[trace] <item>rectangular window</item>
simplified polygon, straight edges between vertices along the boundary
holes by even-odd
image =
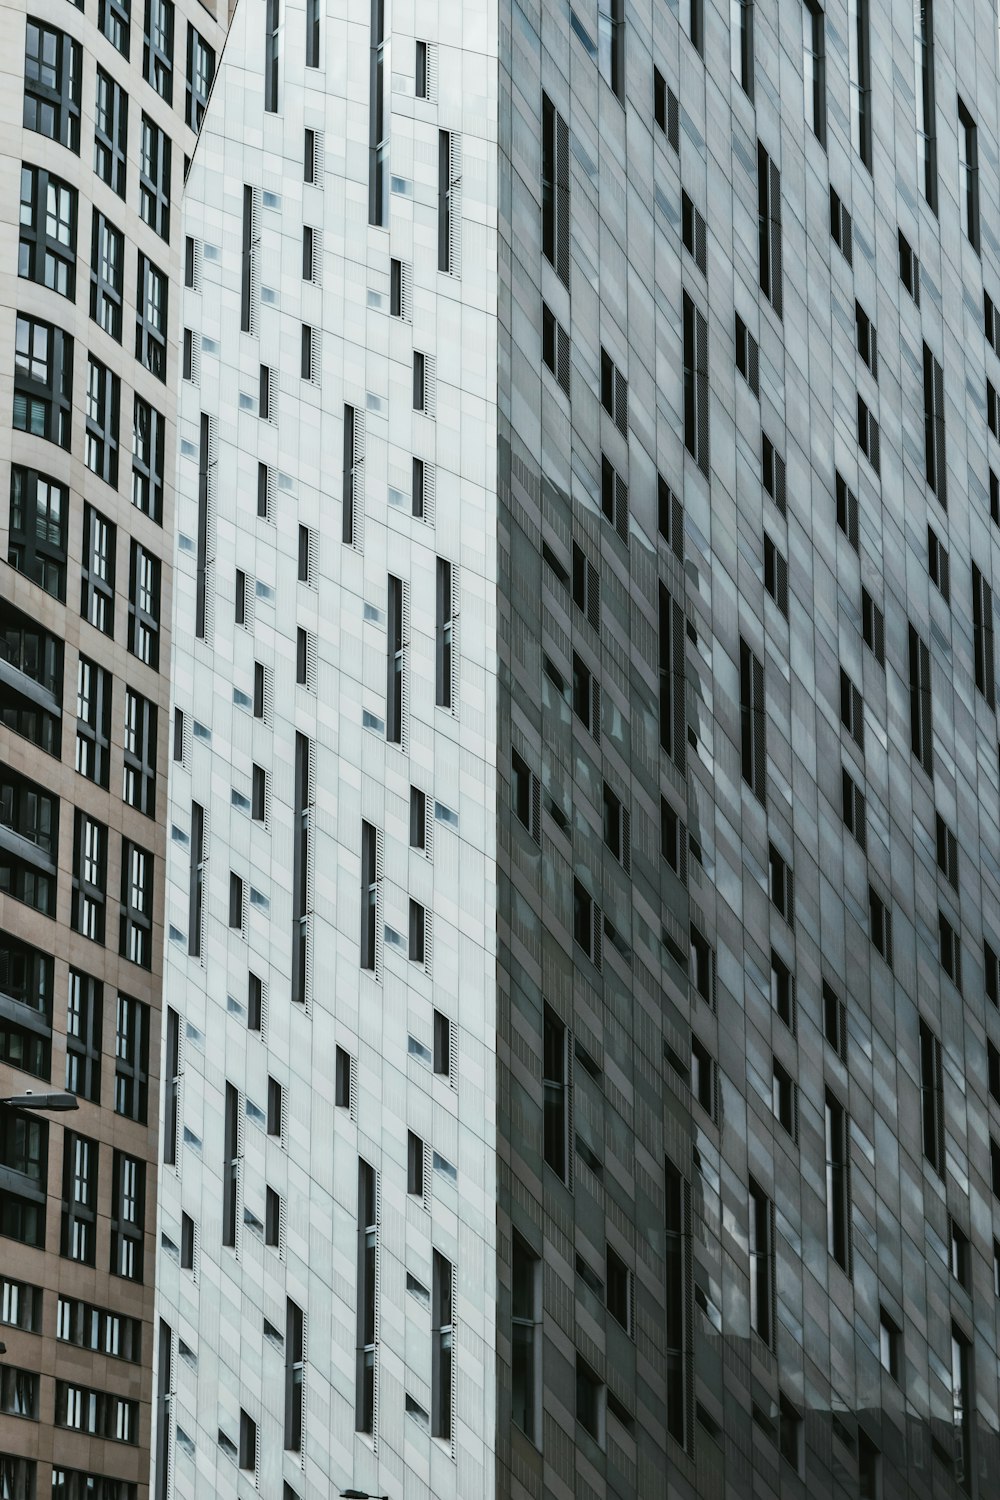
[[[909,674],[911,737],[911,749],[918,762],[929,776],[933,775],[932,714],[930,663],[929,649],[911,624],[908,630],[909,652]]]
[[[542,302],[542,361],[555,377],[558,383],[568,396],[570,392],[570,347],[568,334],[555,317],[548,305]]]
[[[869,914],[871,938],[874,946],[891,969],[893,960],[891,909],[878,893],[873,886],[869,885]]]
[[[166,365],[168,310],[168,285],[166,275],[139,251],[138,260],[135,358],[161,381],[166,381]]]
[[[255,260],[258,244],[258,229],[256,207],[256,196],[252,186],[244,184],[243,193],[241,272],[241,331],[254,332],[254,280]]]
[[[932,0],[920,0],[914,6],[914,29],[915,101],[917,141],[917,166],[918,176],[925,199],[934,214],[938,212],[935,91],[934,76],[934,34]]]
[[[258,415],[262,421],[273,421],[273,416],[271,383],[272,377],[271,367],[261,364],[259,368],[259,384]]]
[[[166,1017],[166,1040],[164,1062],[164,1132],[163,1159],[165,1165],[176,1165],[178,1137],[178,1113],[180,1081],[180,1020],[177,1012],[168,1005]]]
[[[70,968],[67,999],[67,1034],[66,1089],[99,1105],[101,1098],[101,1076],[103,1001],[103,985],[93,977]]]
[[[731,70],[751,102],[754,97],[754,0],[730,0]]]
[[[772,902],[786,922],[790,924],[794,921],[794,897],[793,872],[788,862],[772,842],[769,846],[769,894]]]
[[[847,1061],[847,1021],[846,1006],[828,982],[824,981],[823,986],[824,1032],[826,1039],[835,1049],[842,1061]]]
[[[69,490],[49,476],[18,465],[12,465],[9,523],[8,563],[26,576],[55,598],[66,601],[66,558]]]
[[[457,590],[453,567],[450,561],[438,557],[436,575],[436,705],[455,711],[454,672],[455,598]]]
[[[304,226],[302,233],[302,279],[307,282],[314,282],[316,278],[315,271],[315,263],[316,233],[311,226]]]
[[[899,260],[899,270],[900,278],[905,288],[918,307],[920,302],[919,289],[919,259],[900,230],[898,236]]]
[[[925,461],[926,481],[943,507],[947,506],[943,370],[925,342],[923,348]]]
[[[86,413],[86,428],[84,458],[87,468],[113,487],[117,489],[120,403],[120,379],[91,355],[88,362],[88,387]]]
[[[320,0],[307,0],[306,7],[306,67],[318,68],[321,66],[320,39],[320,25],[321,9]]]
[[[857,497],[849,487],[841,474],[837,472],[835,481],[838,526],[844,533],[851,546],[857,551],[859,547],[859,510]]]
[[[704,11],[704,0],[681,0],[681,25],[698,53],[703,55],[705,34]]]
[[[762,483],[765,490],[773,499],[780,513],[784,515],[786,511],[786,471],[784,458],[776,449],[771,439],[762,430],[761,440]]]
[[[669,145],[675,152],[679,152],[679,102],[677,96],[667,84],[665,79],[658,69],[654,66],[654,120],[659,129],[665,133]]]
[[[932,527],[928,526],[927,530],[928,546],[928,569],[931,580],[939,589],[946,602],[950,600],[949,563],[949,553]]]
[[[995,683],[995,655],[992,589],[977,565],[973,562],[972,575],[975,675],[977,689],[982,693],[992,711],[996,706]]]
[[[438,270],[456,275],[459,269],[460,203],[460,138],[453,132],[439,129],[438,136]]]
[[[244,881],[239,875],[231,871],[229,887],[229,915],[228,924],[231,929],[239,931],[242,936],[244,925]]]
[[[71,927],[85,937],[99,944],[104,944],[107,872],[107,827],[78,808],[75,814],[73,872],[73,892],[71,914]]]
[[[414,1196],[422,1200],[424,1195],[424,1143],[414,1132],[408,1131],[407,1170],[407,1191],[409,1195]]]
[[[840,249],[849,265],[853,263],[852,216],[831,184],[830,191],[831,236]]]
[[[707,320],[685,291],[683,298],[683,341],[685,446],[707,478],[709,473],[709,400]]]
[[[157,523],[161,524],[164,480],[164,443],[165,421],[163,415],[136,393],[134,397],[132,460],[132,503]]]
[[[240,1149],[239,1108],[240,1102],[238,1089],[227,1081],[225,1085],[224,1124],[224,1151],[222,1167],[223,1191],[223,1212],[222,1245],[232,1248],[236,1248],[238,1171]]]
[[[541,1357],[542,1351],[541,1260],[515,1229],[512,1239],[511,1332],[511,1375],[512,1421],[537,1447],[541,1440]]]
[[[856,340],[858,353],[877,381],[878,375],[877,338],[876,328],[860,303],[856,299],[855,306]]]
[[[876,474],[880,474],[880,434],[877,420],[859,393],[857,397],[857,426],[859,447]]]
[[[760,142],[757,144],[758,196],[759,283],[780,319],[782,315],[782,249],[780,172]]]
[[[814,134],[825,148],[827,126],[825,16],[819,0],[803,0],[803,72],[805,115]]]
[[[429,99],[428,46],[427,41],[417,40],[415,44],[415,82],[414,91],[416,99]]]
[[[764,805],[766,801],[766,713],[763,666],[746,643],[741,639],[740,650],[741,755],[743,778],[750,787],[754,795]]]
[[[939,812],[936,816],[936,845],[938,866],[956,891],[958,887],[957,838]]]
[[[98,1142],[68,1129],[64,1132],[63,1153],[62,1221],[61,1226],[60,1254],[64,1257],[92,1267],[96,1265],[96,1244],[99,1149]]]
[[[210,495],[213,487],[210,475],[214,465],[213,419],[202,412],[200,423],[198,488],[198,520],[196,562],[196,591],[195,636],[203,641],[206,637],[207,613],[208,540]]]
[[[922,1019],[919,1028],[921,1083],[921,1111],[923,1150],[924,1155],[938,1175],[944,1175],[944,1159],[943,1067],[940,1041]]]
[[[775,601],[782,614],[787,618],[788,612],[788,570],[787,561],[771,537],[765,532],[764,537],[764,579],[765,589]]]
[[[846,828],[854,837],[862,850],[866,849],[866,814],[864,794],[845,767],[842,771],[842,808],[843,818]]]
[[[772,1202],[752,1178],[749,1193],[750,1319],[751,1327],[769,1348],[774,1348],[774,1314],[775,1292],[774,1269],[774,1216]]]
[[[792,1077],[776,1058],[773,1060],[772,1081],[772,1108],[775,1116],[783,1128],[794,1140],[797,1136],[797,1089]]]
[[[300,1452],[302,1447],[303,1409],[304,1399],[305,1329],[305,1314],[290,1298],[286,1298],[285,1353],[285,1394],[284,1451]]]
[[[692,1292],[690,1188],[680,1171],[668,1160],[665,1167],[666,1355],[666,1425],[671,1437],[690,1453],[693,1441],[692,1406]]]
[[[171,140],[144,112],[141,121],[139,166],[140,172],[140,213],[142,218],[165,242],[169,242],[171,179]]]
[[[16,318],[14,366],[13,427],[66,447],[70,447],[74,340],[59,328],[34,318],[18,314]]]
[[[941,965],[960,993],[962,988],[961,977],[961,947],[959,933],[944,914],[939,911],[939,953]]]
[[[377,969],[377,933],[378,901],[380,877],[379,864],[378,835],[377,829],[367,821],[362,822],[361,879],[361,933],[360,956],[361,967],[374,973]]]
[[[958,104],[959,127],[958,132],[960,188],[959,197],[962,229],[976,253],[980,254],[980,215],[979,192],[978,129],[975,121],[963,102],[960,98]]]
[[[350,1054],[343,1048],[337,1045],[335,1060],[335,1106],[350,1109],[352,1098],[352,1060]]]
[[[121,900],[119,952],[121,956],[146,969],[152,968],[152,924],[154,897],[154,861],[151,853],[132,841],[122,838]]]
[[[366,1162],[359,1159],[358,1182],[358,1202],[356,1391],[355,1430],[374,1434],[375,1417],[378,1320],[377,1274],[379,1226],[377,1172]]]
[[[146,0],[144,38],[144,77],[154,90],[169,106],[173,103],[174,0]]]
[[[297,732],[295,738],[295,794],[293,837],[293,927],[292,938],[293,952],[291,998],[298,1003],[305,1003],[308,968],[309,917],[311,908],[309,871],[313,794],[311,761],[312,749],[309,738]],[[262,787],[260,797],[262,815],[265,794]],[[255,767],[254,788],[256,796],[258,767]]]
[[[390,113],[385,104],[385,0],[371,0],[370,41],[370,60],[369,185],[369,224],[388,228],[389,170],[389,123]]]
[[[264,112],[277,112],[279,105],[280,12],[280,0],[266,0],[265,12]]]
[[[852,143],[866,168],[871,174],[873,165],[871,56],[869,0],[849,0],[849,56],[852,103],[851,115]]]
[[[111,1229],[111,1273],[142,1284],[143,1276],[144,1210],[145,1204],[145,1163],[119,1150],[113,1152],[112,1218]]]
[[[755,396],[759,396],[759,348],[757,340],[753,337],[741,316],[737,313],[735,317],[735,337],[736,367],[748,384]]]
[[[545,1005],[543,1024],[543,1151],[544,1159],[562,1181],[568,1181],[569,1163],[569,1122],[570,1116],[569,1045],[567,1028],[549,1007]]]
[[[390,574],[388,579],[387,641],[386,734],[388,742],[402,745],[403,740],[403,710],[406,696],[404,654],[404,617],[406,610],[406,587],[402,580]]]
[[[972,1345],[954,1322],[951,1337],[952,1408],[954,1432],[954,1473],[957,1481],[965,1491],[971,1493],[973,1478],[973,1458],[971,1449],[972,1421],[975,1399],[973,1384],[973,1368]]]
[[[71,300],[75,300],[77,233],[77,189],[41,167],[22,165],[20,177],[20,230],[18,260],[18,275],[48,287]]]
[[[98,25],[101,32],[121,54],[127,60],[130,54],[130,0],[99,0],[98,9]]]
[[[303,173],[304,182],[316,185],[318,181],[318,154],[319,144],[316,131],[307,127],[304,132]]]
[[[195,133],[199,132],[215,73],[215,51],[188,22],[187,42],[186,122]]]
[[[558,112],[550,98],[543,92],[542,101],[542,244],[544,254],[553,266],[563,284],[569,287],[570,211],[569,138],[568,123]]]
[[[133,539],[131,547],[128,633],[128,650],[141,661],[158,671],[159,664],[160,589],[161,561]]]
[[[343,498],[342,541],[348,545],[354,545],[356,520],[356,505],[363,496],[363,477],[361,443],[361,432],[354,406],[345,405],[343,425]]]
[[[202,954],[202,940],[205,863],[205,816],[203,807],[196,802],[192,802],[189,871],[189,899],[188,952],[190,956],[200,959]]]
[[[435,1250],[433,1254],[432,1321],[432,1435],[450,1443],[452,1438],[454,1393],[453,1374],[453,1327],[454,1271],[451,1262]]]
[[[435,1010],[433,1024],[433,1070],[436,1075],[452,1079],[453,1074],[452,1065],[452,1022],[442,1011]]]
[[[628,543],[629,527],[628,487],[622,475],[617,473],[607,458],[602,455],[602,513],[611,524],[623,542]]]
[[[149,817],[155,817],[155,792],[158,712],[155,704],[131,688],[125,688],[123,787],[122,800]]]
[[[259,719],[266,720],[268,716],[269,684],[268,669],[261,663],[255,661],[254,668],[253,716]]]
[[[300,376],[303,380],[314,382],[318,377],[317,342],[314,328],[304,322],[301,326],[301,343]]]
[[[410,819],[409,846],[426,852],[427,848],[427,803],[426,794],[415,786],[410,787]]]
[[[511,805],[516,817],[536,843],[540,842],[540,781],[516,750],[512,750],[511,783]]]
[[[123,200],[126,195],[126,175],[128,120],[128,96],[122,87],[98,64],[95,106],[95,154],[94,171]]]
[[[860,749],[864,750],[864,722],[863,699],[859,690],[845,671],[841,668],[841,720]]]
[[[828,1252],[847,1273],[851,1275],[851,1250],[849,1156],[849,1135],[847,1113],[828,1089],[825,1101],[825,1119]]]
[[[80,146],[80,113],[82,70],[82,45],[58,29],[29,17],[25,30],[23,126],[57,141],[79,156]]]
[[[884,647],[885,633],[883,612],[878,608],[868,590],[863,587],[862,594],[862,606],[863,636],[865,643],[873,653],[880,665],[884,665]]]
[[[590,1365],[577,1352],[576,1359],[576,1416],[579,1423],[590,1435],[602,1449],[605,1441],[606,1388]]]

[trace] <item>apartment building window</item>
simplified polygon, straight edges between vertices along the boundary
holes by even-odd
[[[438,706],[455,711],[454,658],[455,616],[457,612],[455,605],[456,587],[452,563],[438,556],[436,568],[436,692],[435,701]]]
[[[310,325],[303,323],[301,327],[301,345],[300,376],[304,381],[315,382],[318,378],[318,338],[317,331]]]
[[[836,191],[831,184],[830,189],[830,202],[831,236],[850,266],[853,262],[852,216]]]
[[[934,76],[934,40],[932,0],[920,0],[914,7],[914,33],[915,97],[917,140],[917,162],[918,176],[925,199],[934,214],[938,212],[936,125]]]
[[[374,1435],[377,1372],[378,1308],[378,1244],[379,1232],[378,1177],[373,1166],[359,1159],[358,1184],[357,1320],[357,1356],[355,1430]]]
[[[979,193],[978,132],[976,123],[963,101],[959,97],[958,104],[959,127],[958,132],[960,187],[959,195],[962,229],[976,253],[980,254],[980,216]]]
[[[205,816],[203,806],[192,801],[189,872],[189,897],[188,952],[190,956],[201,959],[202,951],[202,921],[205,869]]]
[[[100,1103],[103,1011],[103,985],[96,979],[71,967],[68,982],[66,1032],[67,1036],[66,1089],[95,1103]]]
[[[554,267],[561,281],[569,287],[570,204],[569,134],[567,121],[559,114],[550,98],[542,93],[542,252]]]
[[[0,1413],[35,1421],[39,1420],[39,1375],[35,1372],[21,1369],[10,1364],[0,1365]]]
[[[316,250],[317,232],[309,225],[303,227],[302,236],[302,279],[306,282],[313,283],[316,279]]]
[[[180,1022],[178,1013],[169,1005],[166,1009],[166,1041],[164,1061],[164,1079],[165,1087],[163,1160],[166,1165],[175,1165],[177,1157],[180,1071]]]
[[[99,1147],[97,1142],[76,1132],[65,1131],[63,1145],[63,1193],[60,1255],[91,1267],[96,1263],[96,1219],[98,1188]]]
[[[173,100],[174,0],[146,0],[144,38],[144,77],[158,95],[170,106]]]
[[[766,713],[763,666],[742,638],[740,644],[740,701],[741,723],[741,754],[743,778],[762,805],[766,803]]]
[[[225,1085],[224,1118],[224,1152],[222,1168],[223,1182],[223,1215],[222,1244],[232,1249],[236,1247],[238,1179],[240,1148],[239,1110],[239,1090],[227,1081]]]
[[[119,991],[117,1000],[116,1021],[114,1111],[123,1117],[145,1123],[147,1118],[150,1013],[147,1005]]]
[[[705,30],[704,17],[704,0],[681,0],[681,25],[698,53],[703,55]]]
[[[53,958],[5,933],[0,932],[0,993],[7,1012],[0,1023],[0,1060],[48,1083],[51,1075],[51,1054],[54,964]],[[4,1278],[0,1277],[0,1292]]]
[[[541,1439],[542,1343],[541,1260],[515,1229],[512,1238],[511,1337],[511,1369],[512,1421],[538,1447]]]
[[[130,54],[130,0],[98,0],[98,24],[101,32],[121,54],[127,60]]]
[[[439,129],[438,136],[438,270],[450,274],[457,274],[459,269],[461,165],[460,137],[454,132]]]
[[[231,871],[229,886],[229,913],[228,924],[231,930],[238,931],[242,937],[244,932],[245,910],[245,903],[244,880],[235,872]]]
[[[825,149],[827,127],[825,15],[819,0],[803,0],[803,70],[805,115],[814,134]]]
[[[319,184],[319,167],[320,137],[314,129],[306,128],[304,132],[303,167],[303,181],[310,184]]]
[[[134,539],[131,544],[128,632],[128,650],[142,661],[157,671],[159,662],[160,584],[161,568],[160,561]]]
[[[164,477],[164,441],[165,423],[163,415],[136,393],[134,399],[134,413],[132,459],[132,504],[157,523],[161,524]]]
[[[40,1333],[42,1323],[43,1293],[40,1287],[2,1275],[0,1279],[0,1323],[29,1332]]]
[[[55,1385],[55,1424],[57,1428],[67,1428],[105,1439],[134,1444],[138,1443],[139,1423],[139,1402],[114,1396],[108,1393],[69,1384],[58,1378]]]
[[[363,429],[353,406],[345,404],[343,427],[343,500],[342,541],[349,546],[354,544],[356,530],[356,506],[363,501]]]
[[[747,383],[755,396],[759,396],[759,348],[757,340],[753,337],[741,316],[737,313],[735,317],[735,339],[736,367]]]
[[[844,1108],[828,1089],[825,1100],[825,1117],[827,1214],[828,1252],[850,1276],[851,1270],[851,1249],[848,1117]]]
[[[603,1448],[605,1440],[606,1398],[605,1386],[591,1366],[577,1352],[576,1359],[576,1416],[579,1423],[590,1435],[599,1447]]]
[[[305,1346],[305,1319],[303,1311],[290,1298],[286,1298],[285,1357],[285,1394],[284,1447],[286,1451],[300,1452],[302,1447],[303,1407],[303,1381]]]
[[[18,275],[48,287],[71,300],[75,299],[77,232],[77,190],[57,176],[39,167],[22,165],[20,180],[20,217]]]
[[[862,850],[866,850],[866,811],[864,794],[847,769],[842,768],[842,813],[845,826],[856,840]]]
[[[974,645],[976,687],[983,695],[990,709],[994,711],[996,706],[995,683],[995,655],[992,589],[977,565],[973,562],[972,575]]]
[[[121,902],[119,952],[121,956],[146,969],[151,969],[152,963],[153,871],[153,855],[134,842],[123,838],[122,846]]]
[[[453,1058],[452,1035],[452,1021],[442,1012],[435,1009],[433,1025],[433,1070],[436,1075],[451,1079]]]
[[[620,101],[624,96],[624,27],[624,0],[598,0],[598,37],[597,58],[600,75]]]
[[[279,105],[280,13],[280,0],[266,0],[265,15],[264,112],[277,112]]]
[[[782,246],[780,170],[759,141],[757,151],[759,267],[759,283],[778,317],[782,317]]]
[[[629,511],[628,488],[623,476],[616,471],[607,458],[602,455],[602,484],[601,488],[602,512],[623,542],[628,543],[629,531]]]
[[[771,497],[780,513],[784,515],[786,511],[786,470],[784,458],[776,449],[771,439],[762,430],[761,437],[761,449],[762,483],[765,490]]]
[[[751,102],[754,96],[754,0],[730,0],[730,31],[732,72]]]
[[[215,51],[188,22],[187,42],[186,122],[195,133],[199,132],[215,73]]]
[[[540,781],[517,751],[512,749],[511,776],[511,803],[515,816],[527,831],[536,844],[540,842]]]
[[[627,873],[631,868],[630,841],[630,814],[622,800],[606,780],[603,785],[603,834],[605,844],[616,860],[621,863]]]
[[[543,1154],[546,1162],[565,1183],[568,1179],[569,1153],[570,1084],[569,1079],[569,1037],[567,1029],[555,1013],[546,1004],[543,1018]]]
[[[120,379],[91,355],[88,362],[88,388],[86,414],[85,461],[88,468],[113,488],[117,488],[120,408]]]
[[[971,1445],[972,1417],[974,1405],[972,1345],[954,1322],[951,1337],[951,1367],[953,1422],[955,1430],[954,1477],[966,1492],[971,1492],[973,1474]]]
[[[616,366],[610,355],[602,347],[601,354],[601,404],[612,417],[623,436],[628,437],[628,381]]]
[[[125,692],[123,782],[122,797],[124,802],[150,817],[155,816],[155,791],[157,736],[157,708],[155,704],[127,686]]]
[[[749,1194],[750,1317],[751,1327],[770,1349],[774,1346],[775,1269],[774,1264],[774,1209],[769,1198],[755,1181],[751,1178]]]
[[[141,118],[139,167],[140,179],[140,213],[143,220],[164,242],[169,242],[171,165],[171,140],[144,112]]]
[[[320,41],[320,17],[321,13],[320,0],[307,0],[306,9],[306,67],[318,68],[321,66]]]
[[[876,474],[880,474],[880,434],[878,422],[859,392],[857,398],[857,426],[859,447]]]
[[[5,766],[0,769],[0,828],[13,837],[0,852],[0,888],[9,896],[48,916],[55,916],[56,863],[58,854],[59,799],[36,783]]]
[[[432,1415],[431,1428],[433,1436],[450,1444],[452,1439],[454,1390],[453,1369],[453,1337],[454,1269],[450,1261],[435,1250],[433,1255],[432,1314]]]
[[[351,1110],[352,1092],[352,1060],[350,1054],[343,1048],[337,1045],[335,1056],[335,1106]]]
[[[764,579],[765,589],[775,601],[781,613],[787,618],[788,612],[788,568],[787,561],[771,537],[765,532],[764,537]]]
[[[689,1452],[692,1446],[692,1327],[691,1217],[689,1185],[678,1169],[668,1159],[665,1170],[666,1352],[666,1425],[671,1437]]]
[[[379,866],[378,831],[370,822],[362,822],[361,885],[361,967],[374,973],[377,969],[377,950],[378,942],[377,925],[379,902],[380,871]]]
[[[791,924],[794,919],[794,898],[793,873],[790,865],[772,842],[769,846],[769,892],[771,901],[785,921]]]
[[[389,142],[388,138],[389,114],[385,107],[385,0],[371,0],[370,47],[369,192],[369,224],[380,227],[387,227],[389,190]]]
[[[707,320],[685,291],[683,298],[683,343],[685,446],[707,478],[709,471],[709,416],[708,343]]]
[[[849,0],[849,64],[852,105],[851,111],[852,143],[867,170],[871,173],[873,161],[872,134],[871,57],[869,0]]]
[[[863,699],[860,691],[842,667],[840,676],[841,696],[841,720],[860,750],[864,751],[864,714]]]
[[[95,105],[95,172],[120,198],[125,199],[128,125],[128,96],[122,87],[98,65]]]
[[[561,389],[569,396],[570,390],[570,350],[569,335],[555,317],[548,305],[542,302],[542,361],[555,377]]]
[[[113,1156],[112,1216],[111,1235],[111,1270],[113,1274],[139,1283],[143,1282],[143,1249],[145,1186],[145,1163],[119,1150],[115,1150]]]
[[[892,916],[890,907],[873,887],[869,884],[869,914],[871,938],[874,945],[891,969],[893,958],[892,935]]]
[[[13,426],[68,449],[70,445],[73,361],[73,339],[59,328],[35,318],[17,314],[15,330],[13,415]]]
[[[878,608],[868,590],[862,588],[862,608],[863,638],[865,643],[873,653],[879,664],[884,666],[884,647],[885,633],[883,612]]]
[[[258,1448],[258,1431],[256,1423],[242,1407],[240,1413],[240,1432],[238,1454],[238,1466],[241,1471],[247,1472],[256,1476]]]
[[[898,232],[899,267],[900,280],[918,307],[920,302],[919,291],[919,261],[917,256],[901,231]]]
[[[273,421],[276,415],[272,391],[272,368],[262,363],[259,368],[259,388],[258,415],[262,421]]]
[[[25,33],[23,127],[54,139],[79,156],[82,65],[82,47],[60,30],[28,17]]]
[[[925,471],[927,482],[943,507],[947,506],[944,399],[942,366],[934,357],[928,346],[925,342],[923,348],[925,459]]]
[[[774,1057],[772,1071],[772,1109],[777,1120],[794,1141],[797,1137],[797,1088],[791,1076],[778,1060]]]
[[[122,312],[124,265],[124,236],[95,208],[93,215],[91,270],[90,315],[106,333],[120,343],[122,334]]]
[[[937,586],[946,602],[950,601],[949,560],[949,553],[930,524],[927,529],[928,547],[928,570],[931,581]]]
[[[653,75],[654,81],[654,120],[659,129],[665,133],[669,145],[675,152],[679,152],[679,101],[673,90],[668,87],[665,78],[654,65]]]
[[[877,336],[876,328],[858,300],[855,301],[855,311],[856,340],[858,353],[877,381],[878,375]]]
[[[270,692],[269,671],[261,662],[254,663],[253,716],[264,721],[268,718]]]
[[[403,744],[403,708],[406,695],[404,679],[404,632],[405,586],[402,580],[390,574],[388,578],[387,641],[386,738],[390,743]]]
[[[107,827],[78,808],[75,812],[71,925],[74,931],[99,944],[104,944],[107,871]]]
[[[18,465],[12,465],[9,523],[8,563],[57,599],[66,601],[66,558],[69,493],[66,487],[47,475]]]
[[[936,816],[936,839],[937,861],[939,868],[956,891],[958,890],[958,873],[957,840],[955,835],[939,812]]]
[[[307,737],[297,732],[295,739],[295,767],[293,847],[293,964],[291,994],[293,1001],[304,1003],[306,999],[310,900],[309,866],[310,861],[311,813],[313,798],[311,763],[312,747]]]
[[[961,946],[959,933],[943,912],[939,911],[939,954],[941,966],[960,993],[962,988],[961,965]]]
[[[135,358],[161,381],[166,381],[167,277],[140,251],[138,257],[137,306]]]
[[[908,628],[909,654],[909,676],[911,731],[911,749],[918,762],[930,777],[933,773],[932,716],[930,663],[929,649],[911,624]]]

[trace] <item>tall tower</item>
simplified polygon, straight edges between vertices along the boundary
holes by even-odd
[[[996,1340],[1000,1266],[1000,795],[992,582],[1000,522],[1000,199],[996,21],[991,3],[872,7],[864,0],[512,5],[243,0],[189,180],[184,223],[201,276],[184,292],[169,854],[157,1397],[160,1484],[182,1496],[327,1496],[347,1489],[405,1499],[803,1495],[829,1500],[992,1495],[1000,1465]]]
[[[182,263],[181,192],[227,23],[226,8],[171,0],[42,0],[3,6],[0,250],[0,620],[0,1096],[68,1089],[78,1096],[79,1112],[51,1123],[43,1114],[0,1110],[0,1434],[0,1494],[132,1500],[148,1492],[168,718],[177,344],[174,329]]]

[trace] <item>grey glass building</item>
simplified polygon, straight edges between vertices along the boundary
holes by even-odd
[[[180,197],[229,15],[217,0],[14,0],[0,5],[0,901],[0,1098],[68,1089],[78,1097],[78,1112],[57,1115],[0,1108],[0,1395],[0,1495],[5,1500],[137,1500],[148,1493],[153,1315],[165,808],[167,792],[176,320],[181,266]]]
[[[1000,514],[1000,138],[997,17],[992,4],[704,0],[563,6],[242,0],[189,180],[184,229],[197,276],[184,294],[168,886],[157,1408],[160,1494],[326,1496],[348,1487],[409,1500],[455,1497],[992,1496],[999,1485],[997,1332],[1000,1250],[1000,809],[992,573]]]

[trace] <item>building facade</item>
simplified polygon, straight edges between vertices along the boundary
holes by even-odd
[[[164,871],[177,342],[174,330],[181,266],[180,197],[228,19],[226,9],[167,0],[80,0],[79,5],[40,2],[0,9],[3,137],[0,147],[0,343],[3,374],[0,392],[0,934],[0,1096],[68,1089],[79,1097],[78,1113],[57,1117],[0,1110],[0,1437],[0,1495],[13,1497],[101,1495],[106,1500],[133,1500],[148,1494]]]
[[[1000,1267],[1000,805],[992,573],[1000,523],[1000,127],[993,6],[693,0],[667,5],[289,5],[243,0],[189,182],[184,228],[198,274],[184,295],[169,849],[157,1401],[160,1494],[436,1497],[988,1496],[1000,1469],[996,1346]]]

